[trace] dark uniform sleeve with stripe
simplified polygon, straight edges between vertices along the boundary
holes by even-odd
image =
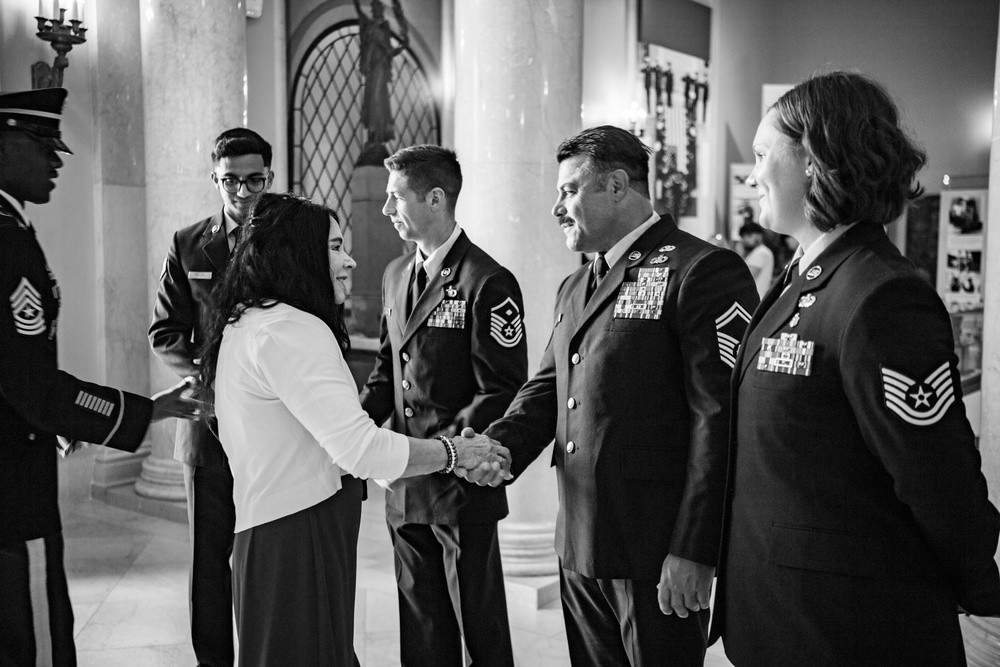
[[[133,452],[141,443],[152,413],[152,402],[147,398],[113,388],[82,381],[58,369],[55,336],[57,301],[55,284],[48,272],[45,260],[32,232],[16,225],[0,228],[0,321],[0,385],[3,439],[19,440],[19,430],[27,438],[27,424],[41,431],[70,438],[109,446]]]

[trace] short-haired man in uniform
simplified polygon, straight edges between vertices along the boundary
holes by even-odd
[[[383,307],[377,363],[361,395],[362,406],[378,424],[392,416],[392,429],[414,437],[454,436],[467,426],[479,430],[502,415],[528,374],[521,291],[515,277],[471,241],[455,221],[455,206],[463,181],[455,152],[436,146],[424,145],[402,149],[384,161],[390,173],[384,210],[402,239],[416,243],[416,250],[392,261],[385,270],[382,291]],[[400,611],[402,665],[458,666],[463,664],[462,636],[476,667],[513,666],[513,660],[496,523],[508,514],[505,489],[476,486],[455,476],[434,474],[391,482],[386,494],[386,517],[394,547]]]
[[[130,452],[141,445],[150,422],[173,416],[192,417],[196,407],[180,398],[187,384],[183,383],[150,399],[124,391],[80,380],[58,369],[56,337],[60,292],[24,208],[25,203],[47,204],[62,161],[57,152],[71,153],[61,138],[59,123],[66,90],[53,88],[0,94],[0,666],[19,667],[76,665],[72,611],[63,562],[63,542],[58,504],[57,449],[67,454],[81,442],[97,443]]]
[[[671,218],[655,214],[648,190],[648,149],[630,132],[605,125],[583,131],[559,146],[558,198],[553,210],[571,251],[596,254],[594,260],[566,278],[557,295],[553,332],[537,374],[520,390],[505,416],[484,432],[510,448],[513,456],[512,473],[517,475],[553,440],[560,500],[555,547],[561,563],[561,594],[572,665],[650,666],[703,664],[707,637],[709,596],[720,543],[730,405],[729,383],[738,344],[759,298],[742,258],[680,230]]]
[[[227,265],[241,225],[245,223],[252,205],[271,185],[272,146],[256,133],[243,127],[224,131],[214,143],[212,180],[221,197],[223,207],[211,216],[176,232],[166,257],[149,330],[149,340],[155,354],[180,377],[198,377],[197,352],[203,341],[201,315],[211,304],[211,292]],[[180,422],[175,436],[175,458],[183,464],[192,548],[192,561],[189,584],[189,603],[192,643],[199,666],[230,667],[234,662],[232,578],[230,562],[233,546],[235,518],[232,474],[222,445],[205,422]]]

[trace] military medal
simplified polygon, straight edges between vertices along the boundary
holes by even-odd
[[[457,296],[457,291],[453,286],[449,286],[451,287],[446,288],[446,294],[449,298],[453,298]]]
[[[800,315],[797,311],[793,316],[789,324],[790,327],[796,327],[799,322],[800,318]]]
[[[807,376],[811,375],[811,366],[816,343],[809,341],[800,341],[797,334],[781,334],[780,338],[762,338],[761,352],[758,358],[757,370],[793,375]]]
[[[427,326],[438,328],[461,329],[465,328],[466,300],[446,299],[439,304],[427,319]]]
[[[665,267],[659,268],[639,268],[637,280],[633,282],[623,282],[620,288],[614,312],[614,318],[643,319],[659,319],[662,314],[662,310],[670,268]]]
[[[807,294],[799,298],[798,306],[802,308],[808,308],[816,302],[816,297],[812,294]]]

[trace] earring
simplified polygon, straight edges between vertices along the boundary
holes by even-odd
[[[813,174],[813,172],[812,167],[807,167],[805,171],[805,176],[808,178],[812,178]]]

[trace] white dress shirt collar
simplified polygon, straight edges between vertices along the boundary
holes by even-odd
[[[6,192],[0,189],[0,194],[11,206],[20,217],[19,223],[23,226],[28,226],[29,224],[24,208],[19,202]]]
[[[425,258],[419,247],[416,249],[415,260],[415,264],[422,261],[428,279],[436,273],[441,267],[448,254],[460,235],[461,231],[460,226],[456,223],[454,228],[448,239],[439,247]]]
[[[858,223],[852,223],[850,224],[837,226],[832,230],[821,235],[807,248],[799,247],[793,257],[793,261],[797,256],[799,259],[798,270],[799,275],[805,272],[816,260],[820,254],[841,236]]]
[[[621,239],[610,249],[605,254],[605,261],[607,262],[609,270],[649,228],[653,226],[661,217],[654,211],[650,217],[634,230]]]

